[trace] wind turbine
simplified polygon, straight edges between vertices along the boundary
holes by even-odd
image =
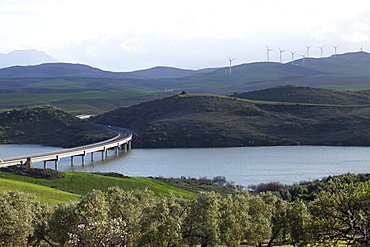
[[[231,69],[232,65],[231,65],[233,60],[237,59],[235,58],[231,59],[231,58],[227,56],[228,60],[229,58],[230,68],[230,75],[231,73]]]
[[[306,63],[305,59],[306,61],[306,54],[300,56],[304,57],[303,58],[303,60],[302,63],[304,67]]]
[[[339,45],[336,46],[332,45],[335,50],[335,58],[337,54],[337,47],[338,49]]]
[[[294,62],[293,64],[294,57],[294,54],[298,51],[293,52],[290,50],[292,57],[292,61],[291,62],[293,66]]]
[[[277,48],[279,49],[280,55],[280,63],[282,63],[282,53],[286,51],[287,50],[281,50],[278,46]]]
[[[269,62],[269,55],[270,51],[274,51],[272,49],[268,49],[270,48],[266,45],[267,51],[267,62]]]
[[[313,46],[311,45],[309,46],[305,44],[305,45],[307,49],[306,55],[308,55],[305,57],[309,57],[309,49]]]
[[[317,47],[320,48],[321,52],[321,57],[322,59],[323,52],[323,48],[326,46],[324,45],[321,47]]]

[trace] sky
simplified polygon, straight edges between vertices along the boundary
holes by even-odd
[[[271,50],[268,55],[270,62],[280,62],[280,50],[287,50],[281,54],[283,62],[289,62],[293,58],[290,51],[295,52],[294,58],[311,57],[320,57],[322,45],[324,57],[333,55],[335,51],[334,46],[338,46],[337,53],[355,52],[361,50],[370,52],[370,4],[368,0],[335,1],[330,0],[175,0],[29,0],[0,0],[0,7],[0,53],[8,53],[14,50],[35,49],[45,52],[61,62],[80,63],[111,71],[131,71],[160,66],[168,66],[186,69],[198,69],[229,66],[228,57],[234,58],[232,65],[254,62],[267,62],[267,47]],[[306,46],[311,46],[308,55]]]

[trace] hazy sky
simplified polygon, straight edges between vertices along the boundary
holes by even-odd
[[[337,50],[340,53],[359,51],[362,45],[364,51],[370,51],[370,2],[366,0],[337,1],[327,0],[181,0],[14,0],[0,0],[0,21],[1,25],[0,40],[0,53],[7,53],[13,50],[26,49],[36,49],[44,51],[60,61],[82,63],[108,70],[119,71],[129,71],[157,66],[168,66],[192,69],[227,66],[229,62],[227,56],[235,59],[232,64],[238,64],[267,60],[266,45],[273,49],[270,53],[270,61],[279,61],[279,48],[288,50],[282,54],[285,62],[292,60],[289,50],[296,51],[295,58],[299,58],[306,53],[306,45],[312,45],[309,51],[309,57],[320,57],[320,47],[324,45],[323,56],[334,55],[334,46],[340,45]]]

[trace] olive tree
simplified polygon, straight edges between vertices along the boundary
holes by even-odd
[[[144,189],[146,190],[124,191],[117,187],[113,187],[108,189],[107,196],[107,201],[109,205],[109,217],[113,219],[119,219],[126,223],[125,231],[127,234],[125,241],[127,246],[134,246],[141,236],[141,229],[140,223],[145,211],[153,207],[158,199],[151,190]]]
[[[272,232],[272,228],[271,221],[273,206],[265,201],[263,197],[263,192],[262,194],[250,198],[249,203],[249,208],[248,212],[250,216],[250,226],[246,232],[245,238],[249,241],[259,246],[262,246],[262,243],[265,239],[270,237]],[[265,198],[269,200],[273,198],[268,196]]]
[[[220,225],[219,223],[220,231],[220,238],[222,243],[230,247],[235,247],[240,246],[240,243],[244,240],[245,236],[245,232],[249,229],[250,225],[249,204],[250,197],[248,191],[235,191],[235,193],[224,198],[221,203],[220,212]]]
[[[0,244],[5,246],[10,245],[26,245],[29,236],[33,234],[34,227],[33,223],[35,216],[35,208],[37,207],[38,203],[35,198],[23,192],[17,191],[11,191],[7,192],[3,191],[0,191]]]
[[[306,205],[302,200],[299,199],[295,201],[288,204],[287,214],[288,230],[290,237],[293,246],[305,246],[308,242],[308,234],[309,224],[311,216],[309,211]]]
[[[148,208],[144,209],[143,214],[140,221],[141,231],[141,236],[138,241],[138,246],[154,246],[152,247],[173,246],[178,245],[182,239],[182,224],[185,217],[186,216],[184,208],[180,205],[180,199],[176,198],[173,194],[171,194],[158,200],[153,207]]]
[[[66,242],[70,239],[69,233],[73,232],[74,228],[78,226],[78,220],[76,212],[77,204],[76,202],[68,201],[70,202],[61,203],[56,206],[53,213],[51,215],[49,224],[50,230],[51,239],[55,242],[59,243],[60,246],[64,246]]]
[[[184,221],[183,228],[183,237],[185,242],[192,246],[199,244],[203,247],[210,246],[214,246],[219,243],[220,239],[219,223],[220,215],[220,209],[221,197],[218,193],[212,192],[201,192],[198,197],[192,200],[189,204],[187,210],[187,216]]]
[[[314,238],[321,242],[337,243],[339,240],[346,241],[349,245],[370,246],[370,181],[364,182],[349,182],[342,178],[330,180],[327,190],[321,192],[317,198],[312,202],[312,213],[313,217],[312,222],[312,233]]]

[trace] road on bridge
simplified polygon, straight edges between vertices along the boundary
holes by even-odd
[[[55,165],[57,170],[57,163],[60,158],[71,157],[71,162],[73,166],[73,156],[80,156],[84,157],[88,153],[92,153],[92,160],[93,158],[93,152],[102,152],[102,156],[104,160],[103,152],[105,155],[108,149],[114,148],[118,151],[119,148],[122,148],[123,145],[128,145],[129,148],[131,148],[132,132],[126,129],[112,126],[102,126],[108,129],[117,133],[117,135],[113,138],[100,142],[82,146],[55,151],[46,153],[30,155],[18,157],[13,158],[5,159],[0,163],[0,167],[10,166],[24,164],[26,163],[27,159],[31,159],[33,162],[37,162],[44,161],[44,168],[46,165],[46,161],[55,161]],[[125,146],[125,150],[127,150],[127,146]],[[84,166],[84,159],[83,164]]]

